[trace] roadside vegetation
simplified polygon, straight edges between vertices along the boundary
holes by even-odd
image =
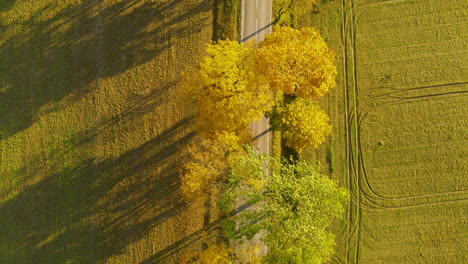
[[[297,21],[302,19],[304,16],[308,16],[312,12],[317,12],[317,5],[320,0],[272,0],[273,16],[275,20],[277,25],[290,26],[294,28],[298,26]],[[327,0],[321,0],[323,2]]]
[[[241,17],[240,8],[241,8],[240,1],[236,0],[215,0],[213,14],[214,14],[213,21],[213,37],[212,37],[214,41],[219,40],[227,40],[225,39],[233,40],[237,40],[239,36],[238,35],[240,31],[240,15]]]
[[[332,220],[342,216],[348,193],[319,172],[317,165],[295,159],[276,159],[259,154],[249,145],[254,145],[247,124],[265,115],[269,115],[273,130],[280,131],[287,146],[297,152],[319,146],[331,131],[328,117],[315,101],[335,86],[336,70],[334,66],[334,56],[317,32],[312,28],[295,29],[288,27],[274,27],[273,33],[265,37],[264,41],[257,45],[251,42],[241,44],[236,41],[221,40],[208,45],[207,53],[195,71],[188,74],[180,94],[181,103],[193,111],[197,140],[186,148],[185,164],[181,173],[182,190],[186,200],[203,199],[211,202],[205,204],[208,219],[214,213],[220,217],[223,228],[213,235],[216,239],[205,239],[205,251],[192,257],[202,262],[206,255],[214,256],[214,252],[218,252],[219,263],[232,263],[243,260],[237,246],[243,241],[251,239],[263,230],[267,233],[263,240],[269,249],[267,255],[255,261],[266,263],[322,263],[330,258],[333,252],[334,240],[328,229]],[[256,208],[242,210],[234,214],[239,203]],[[214,208],[217,203],[220,210]]]
[[[306,161],[300,161],[292,163],[278,161],[255,152],[252,148],[247,148],[248,155],[237,162],[230,173],[226,185],[226,190],[222,195],[219,203],[221,210],[227,214],[235,209],[239,200],[251,205],[254,209],[247,209],[240,212],[233,217],[224,220],[225,231],[228,237],[240,240],[244,239],[249,240],[262,231],[267,231],[263,240],[268,247],[268,252],[262,259],[264,263],[301,263],[308,264],[323,263],[329,260],[334,251],[334,237],[328,230],[332,220],[343,218],[345,205],[348,200],[348,194],[346,189],[337,187],[335,182],[331,180],[325,175],[320,174],[316,164]],[[278,173],[271,168],[279,168]],[[265,171],[271,171],[269,175]]]

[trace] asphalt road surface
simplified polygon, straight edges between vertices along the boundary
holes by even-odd
[[[272,11],[272,0],[242,0],[241,29],[241,42],[248,41],[260,41],[264,39],[265,34],[271,33]],[[261,152],[270,155],[271,132],[269,132],[269,123],[267,118],[263,117],[257,121],[250,124],[253,136],[257,138],[257,147]],[[267,252],[267,247],[259,239],[265,234],[262,231],[249,242],[253,245],[259,245],[258,255],[265,255]]]
[[[241,41],[259,41],[263,40],[265,35],[271,33],[272,11],[272,0],[242,0],[241,29]],[[261,119],[250,124],[250,128],[252,129],[254,137],[258,137],[258,141],[257,145],[261,153],[270,154],[271,132],[264,133],[269,129],[269,122],[264,116]]]

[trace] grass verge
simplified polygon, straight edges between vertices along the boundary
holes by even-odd
[[[213,14],[214,14],[213,31],[213,40],[224,40],[228,39],[231,40],[235,40],[239,39],[240,15],[240,10],[241,6],[238,0],[215,0]]]

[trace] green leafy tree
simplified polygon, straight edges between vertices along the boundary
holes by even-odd
[[[237,163],[229,177],[226,190],[219,204],[221,209],[225,211],[232,210],[237,197],[255,206],[255,210],[245,210],[225,222],[225,227],[229,229],[227,233],[233,237],[239,239],[243,237],[248,239],[264,228],[267,232],[264,241],[270,250],[263,260],[268,263],[299,263],[310,264],[323,263],[329,259],[333,253],[334,237],[327,229],[334,218],[341,218],[344,212],[344,204],[349,198],[348,192],[326,176],[319,173],[316,165],[306,161],[279,164],[280,169],[278,173],[272,171],[271,175],[266,175],[263,167],[266,157],[249,148],[249,156]],[[270,159],[268,163],[269,167],[274,166],[277,161]]]

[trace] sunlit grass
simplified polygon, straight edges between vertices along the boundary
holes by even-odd
[[[140,263],[144,261],[162,263],[178,260],[179,253],[189,251],[191,247],[177,248],[185,241],[196,248],[200,245],[187,237],[203,227],[203,213],[198,202],[183,208],[178,191],[178,149],[191,139],[190,113],[184,112],[175,98],[181,71],[186,67],[194,65],[212,38],[212,4],[208,1],[166,1],[120,0],[86,1],[71,0],[59,1],[49,0],[33,1],[7,0],[0,3],[0,263]]]

